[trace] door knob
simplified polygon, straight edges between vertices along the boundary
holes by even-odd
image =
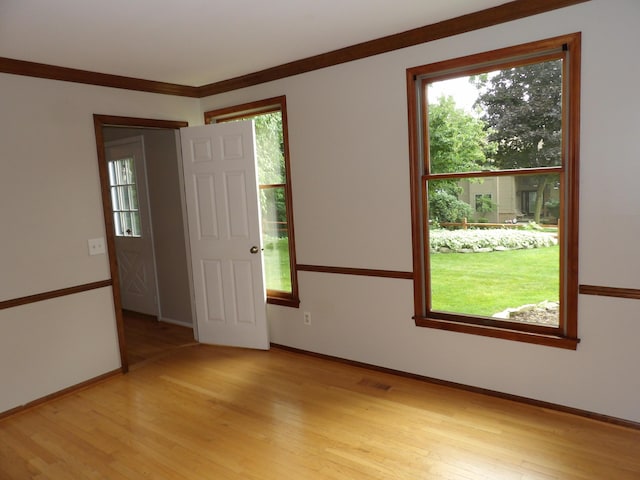
[[[252,246],[250,249],[250,253],[255,254],[257,254],[259,251],[259,247],[255,246]]]

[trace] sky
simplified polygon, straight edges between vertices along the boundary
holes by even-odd
[[[446,80],[430,83],[428,93],[430,103],[435,103],[440,96],[453,96],[457,107],[462,108],[468,113],[475,115],[473,108],[473,104],[478,96],[478,91],[475,86],[469,83],[469,76],[464,76]]]

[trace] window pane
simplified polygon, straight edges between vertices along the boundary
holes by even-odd
[[[558,59],[498,70],[477,75],[427,83],[429,146],[429,173],[443,173],[552,167],[562,165],[562,60]]]
[[[141,237],[142,235],[140,219],[140,214],[136,211],[132,212],[131,213],[132,231],[132,235],[137,237]]]
[[[450,313],[476,316],[555,327],[559,325],[560,263],[558,240],[559,208],[561,194],[559,176],[555,174],[542,175],[519,175],[431,181],[427,183],[429,223],[428,231],[430,276],[431,310]],[[533,205],[523,203],[523,199],[530,199],[532,190],[536,195]]]
[[[116,236],[123,236],[123,231],[120,213],[118,212],[114,212],[114,222],[115,232]]]
[[[282,115],[280,111],[257,115],[253,117],[255,122],[257,153],[259,183],[262,185],[271,184],[285,184],[285,178],[284,145],[282,121]]]
[[[111,186],[111,193],[112,209],[114,213],[114,221],[115,231],[117,236],[141,236],[141,229],[137,191],[137,187],[135,183],[135,166],[133,158],[126,158],[108,162],[109,174]]]
[[[291,292],[291,273],[289,255],[288,227],[287,222],[285,192],[284,187],[274,187],[270,188],[261,188],[260,193],[264,255],[266,285],[267,289],[287,292]]]

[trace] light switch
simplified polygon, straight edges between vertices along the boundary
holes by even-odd
[[[97,238],[93,239],[89,239],[88,242],[89,255],[94,255],[105,254],[105,245],[104,238]]]

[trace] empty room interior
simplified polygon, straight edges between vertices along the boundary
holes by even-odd
[[[640,190],[638,186],[640,1],[634,0],[527,0],[258,2],[186,0],[89,2],[0,1],[0,221],[0,479],[140,478],[223,479],[640,479]]]

